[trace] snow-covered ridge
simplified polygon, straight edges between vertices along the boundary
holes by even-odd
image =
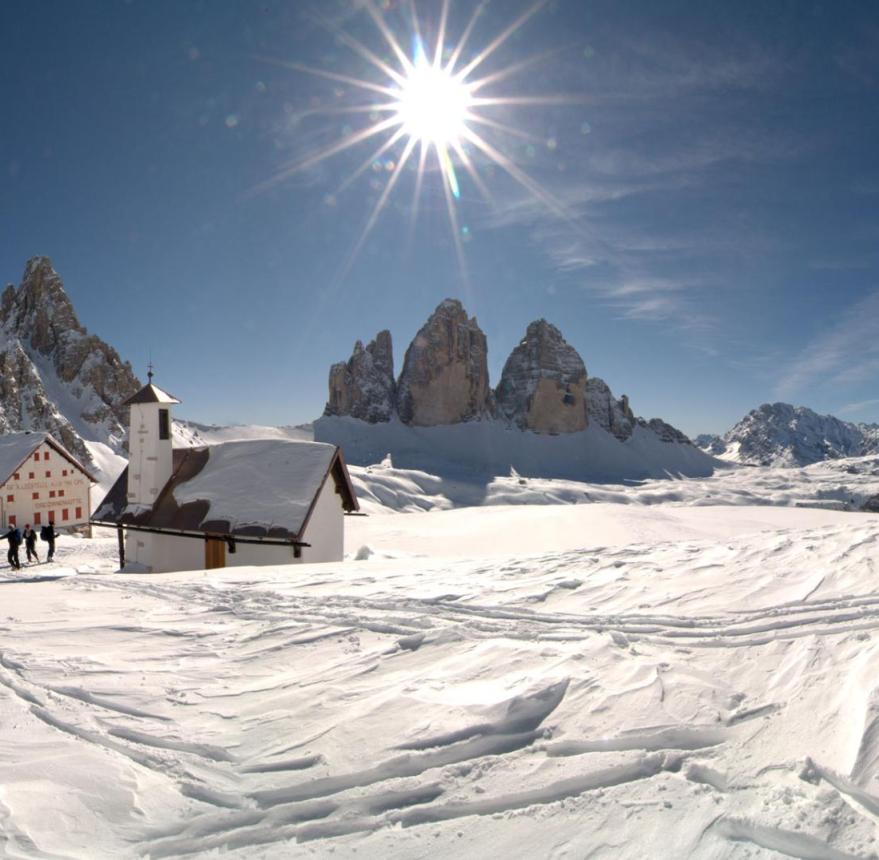
[[[707,435],[697,437],[697,443],[708,453],[730,461],[752,464],[778,466],[803,466],[823,460],[862,456],[879,452],[879,425],[858,424],[844,421],[829,415],[820,415],[805,407],[782,403],[764,404],[751,412],[721,437]]]
[[[582,481],[611,482],[685,476],[708,476],[721,464],[688,442],[666,440],[653,428],[637,422],[624,442],[594,423],[581,431],[550,436],[520,430],[501,420],[490,419],[429,427],[415,427],[395,421],[374,425],[348,417],[324,416],[313,423],[315,440],[340,445],[348,463],[363,466],[381,462],[389,452],[396,466],[469,482],[481,482],[487,477],[510,475],[512,469],[521,475]]]

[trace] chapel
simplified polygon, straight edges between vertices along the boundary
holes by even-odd
[[[341,561],[344,554],[344,515],[358,511],[358,502],[340,448],[330,444],[280,439],[258,439],[227,442],[200,447],[173,447],[172,407],[181,401],[154,385],[150,372],[148,384],[125,402],[130,407],[129,463],[91,518],[94,525],[116,528],[119,543],[120,569],[127,571],[160,572],[220,568],[229,566]]]

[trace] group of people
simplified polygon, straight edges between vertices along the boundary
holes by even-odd
[[[9,547],[7,557],[10,566],[17,570],[21,568],[19,553],[20,545],[25,544],[28,564],[32,561],[39,563],[39,559],[36,549],[37,534],[30,524],[26,524],[23,532],[16,526],[10,526],[8,530],[2,537],[7,540]],[[57,536],[53,522],[41,527],[40,538],[48,543],[47,562],[51,562],[54,558],[55,548],[55,540]]]

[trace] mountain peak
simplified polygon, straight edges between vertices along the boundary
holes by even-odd
[[[48,257],[38,256],[27,261],[20,287],[7,286],[0,299],[0,326],[3,336],[0,340],[0,431],[41,430],[52,433],[68,450],[87,463],[92,462],[84,443],[85,439],[119,445],[124,437],[125,415],[121,403],[141,387],[129,364],[122,362],[115,350],[82,326],[64,289],[63,283]]]
[[[876,428],[843,421],[831,415],[822,415],[807,407],[781,402],[763,404],[749,413],[724,435],[720,441],[710,441],[710,451],[750,464],[780,466],[802,466],[824,460],[865,455],[879,451],[879,433]]]
[[[527,327],[525,337],[514,349],[506,361],[496,393],[498,411],[523,429],[550,434],[576,432],[585,429],[588,423],[585,399],[586,369],[581,357],[574,348],[567,343],[558,328],[541,318],[530,323]]]

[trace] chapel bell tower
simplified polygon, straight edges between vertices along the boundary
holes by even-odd
[[[153,371],[150,365],[147,385],[122,404],[130,406],[129,437],[129,457],[127,499],[127,505],[151,506],[172,475],[172,431],[170,406],[181,402],[152,383]]]

